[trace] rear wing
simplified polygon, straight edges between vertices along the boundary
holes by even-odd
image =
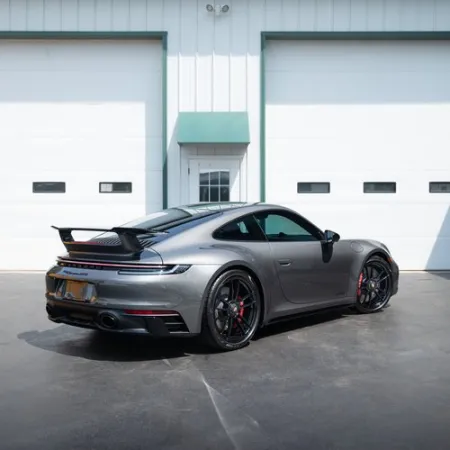
[[[136,236],[140,235],[146,235],[159,234],[145,229],[120,227],[115,227],[110,229],[96,228],[77,228],[73,227],[67,228],[59,228],[52,225],[52,228],[56,229],[59,233],[60,238],[68,252],[92,253],[114,255],[134,254],[142,252],[144,247]],[[104,243],[91,240],[83,241],[75,241],[72,235],[72,231],[90,231],[104,233],[116,233],[120,241],[119,244]]]

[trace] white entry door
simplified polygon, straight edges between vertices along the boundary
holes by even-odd
[[[240,163],[240,159],[189,159],[189,203],[208,202],[230,202],[241,201]]]

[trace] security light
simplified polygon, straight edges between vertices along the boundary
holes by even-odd
[[[206,6],[206,10],[209,12],[213,12],[214,10],[214,6],[210,4],[207,4]]]
[[[229,5],[224,5],[221,7],[221,11],[224,13],[225,13],[229,11]]]

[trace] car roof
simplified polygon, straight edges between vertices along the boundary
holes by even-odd
[[[192,214],[197,214],[201,213],[219,211],[225,214],[226,212],[232,213],[238,210],[244,210],[258,208],[283,208],[279,205],[273,205],[260,202],[201,202],[203,203],[198,203],[179,206],[176,208],[185,210]]]

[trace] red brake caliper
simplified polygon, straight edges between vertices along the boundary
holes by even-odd
[[[242,318],[244,314],[244,302],[242,301],[242,297],[238,296],[237,298],[239,302],[239,318]],[[238,327],[237,326],[237,323],[234,323],[234,328]],[[242,320],[239,321],[242,322]]]
[[[358,280],[358,284],[357,295],[358,297],[361,296],[361,288],[363,277],[363,273],[361,273]]]

